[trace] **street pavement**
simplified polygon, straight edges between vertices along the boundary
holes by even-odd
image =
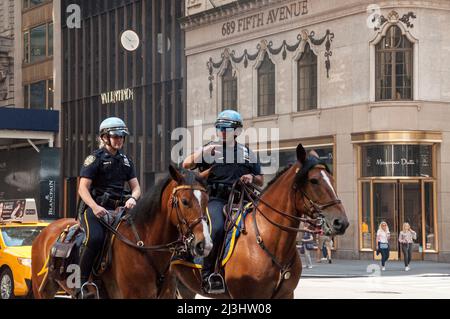
[[[294,294],[296,299],[450,299],[450,264],[421,261],[412,261],[410,265],[411,271],[405,272],[403,261],[388,261],[386,265],[386,271],[382,271],[379,262],[375,261],[347,260],[333,260],[333,264],[323,263],[314,263],[312,269],[304,268],[300,282]]]
[[[406,273],[403,261],[388,261],[386,264],[386,271],[381,271],[381,265],[379,261],[369,260],[333,260],[331,265],[324,261],[321,263],[317,263],[313,262],[313,268],[311,269],[303,268],[302,276],[303,278],[326,277],[332,277],[337,278],[341,277],[348,278],[353,277],[384,276],[409,276],[414,275],[429,276],[450,276],[450,264],[422,261],[412,261],[410,265],[411,270]],[[302,259],[302,264],[305,265],[303,258]]]
[[[412,261],[410,265],[411,271],[405,272],[403,261],[388,261],[386,265],[386,271],[382,271],[379,261],[355,260],[333,260],[332,264],[324,263],[314,263],[312,269],[303,268],[302,275],[298,286],[294,292],[294,299],[450,299],[450,264],[422,261]],[[197,299],[208,299],[197,295]]]

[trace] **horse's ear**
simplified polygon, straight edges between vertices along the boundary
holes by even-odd
[[[297,146],[296,152],[297,156],[297,160],[303,165],[306,159],[306,151],[301,143]]]
[[[182,174],[178,171],[178,169],[171,164],[169,166],[169,171],[170,175],[174,181],[175,181],[179,184],[183,184],[184,182],[184,178]]]

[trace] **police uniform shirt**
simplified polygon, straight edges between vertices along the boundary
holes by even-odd
[[[80,173],[80,177],[84,177],[92,180],[92,189],[95,189],[97,192],[96,196],[100,196],[107,191],[114,197],[119,198],[123,195],[124,187],[124,183],[136,177],[135,167],[132,161],[125,155],[118,151],[115,156],[110,153],[104,148],[103,148],[96,151],[91,155],[86,158]]]
[[[216,149],[223,153],[219,156],[215,156],[215,160],[211,163],[212,158],[208,159],[202,157],[202,162],[196,165],[201,172],[211,168],[211,171],[208,177],[207,183],[210,185],[217,183],[223,184],[232,185],[241,177],[248,174],[258,175],[262,175],[260,162],[255,154],[250,149],[243,145],[238,143],[235,143],[234,147],[228,148],[223,148],[220,144]],[[233,152],[234,156],[227,156],[228,152]],[[210,142],[204,146],[206,146],[217,143]]]

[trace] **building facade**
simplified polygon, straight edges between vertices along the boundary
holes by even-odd
[[[0,5],[0,107],[8,106],[13,104],[14,94],[14,80],[13,71],[14,65],[13,60],[14,48],[13,44],[14,34],[14,1],[10,0],[8,1],[3,1]]]
[[[358,0],[333,1],[329,0],[217,1],[191,0],[186,3],[186,15],[182,22],[186,34],[188,127],[193,130],[195,120],[202,119],[204,129],[212,126],[218,113],[225,108],[236,108],[243,116],[247,128],[279,128],[279,142],[274,151],[279,151],[279,167],[286,166],[295,159],[295,148],[299,142],[317,151],[332,167],[338,193],[343,202],[351,225],[344,236],[337,239],[336,252],[338,257],[354,259],[374,259],[375,239],[379,223],[387,220],[391,233],[391,258],[399,259],[398,235],[405,221],[419,234],[413,248],[414,259],[450,261],[450,118],[450,70],[446,58],[449,53],[450,2],[442,0],[430,1],[410,0],[406,1]]]
[[[135,163],[139,180],[144,191],[148,189],[166,172],[171,161],[171,131],[177,127],[184,126],[186,122],[184,76],[185,71],[184,44],[184,35],[177,20],[184,15],[184,1],[174,0],[164,1],[160,0],[72,1],[62,1],[62,14],[64,18],[62,22],[63,80],[62,127],[63,141],[64,212],[68,215],[75,215],[77,178],[84,159],[98,147],[97,139],[99,125],[106,117],[115,116],[122,118],[126,123],[130,131],[130,136],[126,138],[124,151]],[[78,6],[81,18],[79,26],[70,26],[72,11],[65,12],[70,5]],[[123,37],[126,33],[129,39]]]
[[[60,159],[58,146],[59,142],[60,86],[60,54],[54,50],[60,43],[59,12],[60,0],[29,0],[17,1],[5,0],[0,3],[0,199],[16,199],[35,198],[40,217],[44,219],[59,218],[59,175]]]

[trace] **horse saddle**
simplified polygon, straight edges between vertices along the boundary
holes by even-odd
[[[60,235],[50,251],[49,267],[56,279],[65,280],[68,275],[67,271],[67,267],[74,264],[78,265],[81,253],[83,243],[86,237],[86,233],[79,223],[74,225],[68,225],[64,231]],[[96,273],[102,272],[107,269],[108,265],[110,264],[111,239],[112,237],[109,231],[103,244],[103,249],[96,259],[97,261],[94,267]],[[108,214],[102,217],[103,220],[115,229],[117,229],[126,210],[122,208],[118,208],[117,210],[108,212]]]

